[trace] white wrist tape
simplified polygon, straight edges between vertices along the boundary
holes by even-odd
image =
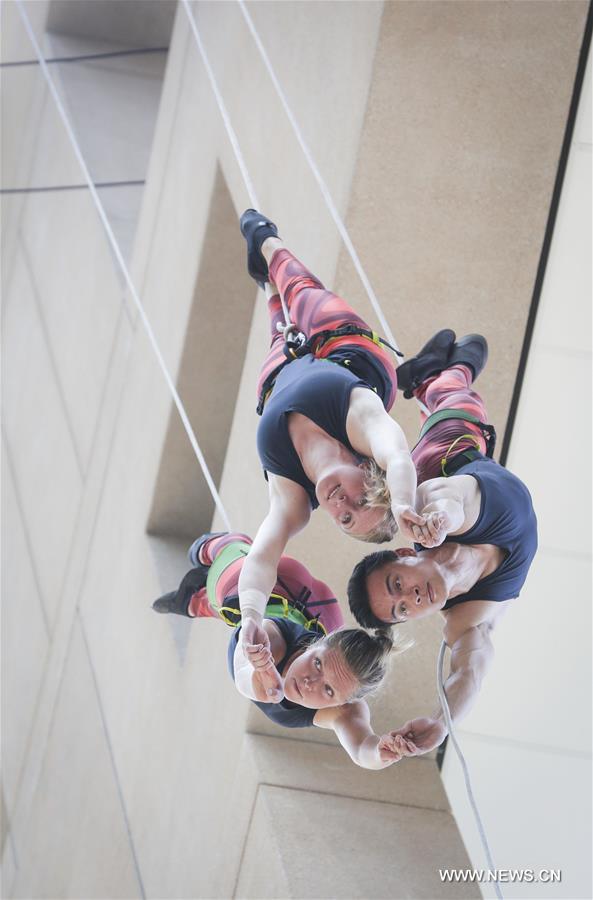
[[[261,619],[264,615],[268,600],[267,595],[262,591],[255,589],[249,589],[241,592],[239,600],[242,616],[248,616],[254,614]]]

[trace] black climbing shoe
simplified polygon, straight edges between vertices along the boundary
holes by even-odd
[[[422,348],[416,355],[399,366],[397,370],[397,376],[398,388],[403,390],[405,399],[410,399],[413,395],[413,391],[417,388],[428,378],[441,372],[450,365],[449,359],[450,353],[455,341],[455,332],[450,329],[443,329],[435,334]]]
[[[170,613],[190,617],[188,610],[191,599],[191,596],[205,586],[209,568],[200,564],[195,568],[189,571],[183,578],[177,591],[169,592],[158,599],[152,604],[152,608],[159,613]]]
[[[482,336],[478,334],[469,334],[454,343],[451,352],[448,363],[448,367],[462,364],[468,366],[471,370],[473,374],[474,382],[485,366],[488,358],[488,345],[486,339]]]
[[[214,532],[212,533],[206,533],[194,541],[188,550],[187,555],[188,559],[192,566],[197,566],[202,565],[199,556],[199,551],[205,542],[214,537],[221,537],[228,532]]]
[[[250,275],[263,290],[265,282],[269,281],[268,265],[261,251],[261,246],[267,237],[278,237],[277,226],[258,211],[253,209],[247,209],[241,217],[240,222],[241,231],[247,242],[248,253],[247,258],[248,271]]]

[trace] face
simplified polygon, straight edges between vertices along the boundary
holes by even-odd
[[[366,502],[364,485],[365,475],[363,465],[353,463],[335,466],[321,477],[316,486],[316,495],[321,508],[328,512],[338,526],[343,532],[354,536],[368,533],[378,526],[385,514],[384,510],[374,507],[369,507]]]
[[[336,649],[328,649],[324,642],[319,642],[294,659],[283,673],[285,698],[304,707],[315,709],[338,706],[345,704],[358,688],[358,683],[347,666],[342,653]]]
[[[367,578],[367,587],[371,609],[375,616],[387,623],[404,622],[413,619],[425,618],[439,610],[444,606],[448,597],[447,588],[439,566],[427,553],[416,554],[412,549],[403,548],[398,551],[398,559],[388,562],[371,572]]]

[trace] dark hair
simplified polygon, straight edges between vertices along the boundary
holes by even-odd
[[[384,626],[372,636],[361,629],[343,629],[334,632],[322,639],[326,647],[338,650],[343,654],[345,662],[359,684],[359,688],[350,699],[363,697],[378,687],[383,680],[387,671],[387,659],[393,647],[393,640],[389,629]]]
[[[396,561],[398,552],[391,550],[384,550],[372,553],[363,558],[355,567],[349,580],[347,590],[349,605],[351,611],[358,623],[365,628],[385,628],[387,623],[375,616],[371,609],[369,599],[367,584],[367,579],[371,572],[388,562]]]

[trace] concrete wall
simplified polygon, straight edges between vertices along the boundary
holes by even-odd
[[[512,895],[518,897],[589,897],[592,892],[590,863],[591,827],[591,523],[581,499],[590,493],[591,397],[591,62],[589,58],[550,255],[508,461],[509,467],[529,483],[539,517],[540,547],[525,591],[495,637],[498,665],[485,686],[483,701],[462,724],[460,737],[477,783],[496,864],[504,868],[562,869],[562,881],[552,884],[515,884]],[[465,798],[461,772],[454,753],[448,749],[443,773],[444,781],[474,864],[485,865]],[[566,428],[570,431],[570,464],[559,467],[558,460],[564,451]],[[570,528],[558,527],[559,522],[571,521]],[[538,441],[535,453],[533,436],[542,434]]]
[[[212,511],[198,468],[184,446],[167,391],[132,306],[125,301],[87,195],[62,193],[2,198],[13,224],[6,247],[5,320],[5,551],[4,675],[6,836],[4,854],[7,892],[14,897],[460,896],[459,888],[437,883],[438,865],[469,863],[432,759],[412,760],[378,774],[355,769],[325,731],[280,734],[233,691],[225,666],[226,631],[216,621],[174,622],[153,615],[149,603],[184,571],[183,536],[207,523]],[[435,326],[491,333],[494,367],[482,380],[502,432],[513,379],[522,337],[586,11],[586,4],[310,3],[251,3],[253,17],[404,350],[412,352]],[[245,248],[231,218],[249,204],[182,8],[178,9],[135,242],[132,271],[167,364],[181,388],[235,528],[254,533],[268,503],[255,452],[254,382],[267,337],[266,307],[246,275],[240,287]],[[279,222],[284,238],[328,284],[336,286],[375,323],[255,51],[237,5],[203,2],[193,7],[264,209]],[[432,708],[438,622],[417,628],[417,646],[394,664],[388,687],[373,705],[379,731]],[[23,147],[11,159],[29,159],[60,183],[79,177],[40,89],[23,109]],[[320,513],[289,549],[343,595],[348,573],[364,548],[336,534]],[[399,400],[394,411],[413,437],[417,410]],[[234,362],[204,387],[205,372],[229,355]]]

